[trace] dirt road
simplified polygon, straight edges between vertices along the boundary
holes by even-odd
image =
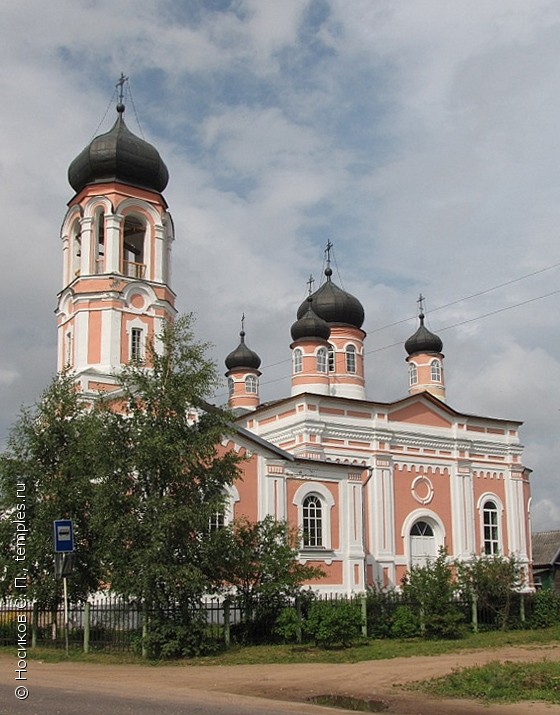
[[[213,666],[172,665],[155,667],[130,665],[111,666],[75,663],[45,663],[29,660],[29,687],[62,687],[66,693],[73,691],[99,693],[104,695],[144,697],[169,702],[178,702],[189,694],[231,694],[264,698],[277,702],[307,702],[314,696],[326,694],[350,695],[383,703],[385,712],[403,715],[527,715],[560,715],[560,706],[541,703],[484,706],[479,703],[454,700],[441,700],[405,690],[401,686],[409,682],[443,675],[456,668],[486,663],[495,660],[520,662],[542,660],[560,660],[560,645],[518,648],[514,647],[441,656],[406,658],[338,665],[332,664]],[[0,677],[3,684],[13,681],[13,659],[3,654],[0,658]]]

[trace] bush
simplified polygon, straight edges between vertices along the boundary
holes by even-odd
[[[277,619],[275,629],[275,633],[283,638],[284,642],[299,642],[301,638],[303,625],[302,619],[295,608],[289,607],[282,610]]]
[[[458,638],[463,635],[462,624],[464,618],[455,599],[458,589],[451,567],[447,562],[447,552],[442,548],[436,559],[421,567],[413,566],[403,579],[403,595],[409,600],[419,619],[422,636],[430,638]]]
[[[308,618],[305,624],[305,629],[308,634],[313,637],[317,644],[326,647],[331,647],[335,645],[341,645],[348,648],[360,634],[362,623],[361,607],[348,601],[318,602],[311,604]]]
[[[367,609],[367,623],[369,636],[375,638],[384,638],[395,637],[392,631],[392,626],[394,614],[402,600],[401,594],[393,590],[385,590],[381,588],[372,588],[368,590],[366,599]]]
[[[407,639],[416,637],[420,635],[420,620],[410,607],[402,605],[397,607],[394,612],[390,626],[390,635],[395,638]]]
[[[173,622],[172,620],[152,619],[149,624],[148,632],[145,638],[140,637],[136,640],[135,649],[140,652],[142,645],[146,647],[149,659],[170,659],[197,656],[216,650],[218,644],[205,640],[206,630],[206,624],[204,619],[196,614],[187,619],[183,617],[182,622]]]
[[[533,597],[532,610],[532,614],[529,622],[531,628],[545,628],[550,627],[560,622],[560,596],[550,589],[543,589],[536,592]]]

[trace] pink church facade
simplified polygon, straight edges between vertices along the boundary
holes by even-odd
[[[222,447],[243,453],[243,476],[226,494],[225,522],[243,515],[255,521],[269,515],[286,520],[301,530],[300,561],[321,566],[327,575],[313,586],[326,592],[355,593],[374,585],[397,587],[409,567],[424,564],[445,547],[451,559],[467,560],[479,554],[514,554],[526,570],[530,586],[530,471],[523,464],[518,421],[462,414],[447,404],[441,339],[426,329],[422,313],[418,330],[404,343],[408,373],[408,394],[390,403],[377,402],[366,397],[364,309],[359,300],[333,283],[329,259],[323,283],[294,312],[297,318],[291,327],[291,395],[263,404],[259,398],[260,358],[246,343],[242,328],[239,346],[226,357],[229,405],[236,416],[234,435],[224,439]],[[58,367],[72,369],[84,394],[115,389],[114,373],[128,361],[142,358],[147,343],[175,313],[175,295],[170,287],[173,223],[162,193],[167,183],[167,170],[156,149],[130,132],[124,122],[124,106],[120,103],[114,128],[92,141],[71,164],[68,177],[75,192],[62,225],[63,285],[57,301]]]

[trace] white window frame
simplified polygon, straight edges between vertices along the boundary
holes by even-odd
[[[235,389],[235,383],[233,378],[229,376],[228,381],[228,387],[229,397],[233,396]]]
[[[411,362],[409,365],[409,386],[413,386],[418,384],[418,368],[415,362]]]
[[[346,345],[345,356],[346,372],[352,374],[357,374],[357,353],[356,346],[352,344]]]
[[[434,382],[441,382],[442,376],[442,366],[440,360],[435,359],[430,362],[431,376],[431,380]]]
[[[326,373],[328,365],[328,359],[327,352],[325,348],[318,348],[316,355],[316,366],[317,372],[322,373]]]
[[[308,494],[304,499],[302,505],[302,521],[303,525],[302,536],[302,542],[303,548],[323,548],[323,507],[321,499],[317,494]]]
[[[299,348],[295,348],[293,352],[293,370],[294,374],[300,374],[303,370],[303,351]]]
[[[331,513],[335,503],[334,497],[329,489],[324,485],[320,483],[313,484],[302,484],[296,492],[293,498],[293,504],[297,507],[298,515],[298,528],[302,536],[302,540],[301,551],[312,550],[329,551],[332,549],[331,530]],[[322,518],[322,532],[321,536],[322,546],[318,547],[305,546],[303,543],[303,528],[304,526],[303,513],[304,500],[309,496],[314,496],[319,498],[322,510],[321,514]]]
[[[494,556],[503,553],[502,526],[502,522],[503,506],[501,500],[493,493],[487,492],[480,497],[477,505],[479,513],[480,529],[480,551],[483,556]],[[491,511],[496,515],[496,524],[486,524],[486,514]],[[486,526],[493,527],[495,538],[491,535],[487,540],[486,536]],[[486,507],[489,502],[495,504],[491,510]],[[487,551],[487,543],[491,547]]]
[[[246,393],[254,394],[258,394],[258,381],[256,375],[247,375],[245,378],[245,389]]]
[[[129,360],[132,362],[143,362],[144,358],[144,329],[138,326],[131,326],[130,330],[129,347]]]

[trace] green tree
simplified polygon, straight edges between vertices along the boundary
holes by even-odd
[[[505,557],[499,555],[487,556],[474,557],[470,562],[457,563],[457,573],[460,589],[467,597],[476,599],[479,609],[485,609],[491,613],[496,624],[504,630],[508,628],[513,602],[523,582],[524,577],[523,572],[515,556]]]
[[[458,607],[455,600],[458,588],[451,566],[448,562],[446,549],[440,549],[437,558],[421,567],[414,565],[402,580],[402,588],[403,594],[410,602],[410,607],[415,610],[416,614],[419,619],[421,631],[427,637],[457,638],[462,634],[461,627],[463,616]]]
[[[218,555],[216,539],[208,530],[210,516],[223,506],[224,487],[237,479],[240,458],[234,452],[219,448],[223,436],[231,431],[229,413],[211,408],[204,402],[214,391],[219,382],[215,365],[206,358],[207,345],[194,341],[191,315],[165,326],[157,344],[149,346],[147,365],[130,364],[119,375],[120,392],[117,398],[109,396],[106,412],[106,474],[100,484],[96,525],[100,534],[107,567],[107,577],[113,591],[142,602],[150,618],[153,655],[161,655],[161,631],[171,612],[183,625],[194,622],[188,633],[194,633],[197,608],[202,594],[207,591]],[[196,643],[185,642],[183,650],[193,652]],[[111,408],[116,398],[118,409]]]
[[[62,598],[61,581],[54,578],[53,520],[65,518],[73,521],[75,542],[74,569],[68,581],[69,597],[76,603],[98,589],[102,573],[98,541],[91,519],[96,504],[96,485],[101,475],[102,464],[99,458],[102,452],[104,423],[99,412],[81,400],[71,373],[63,372],[55,377],[34,407],[23,410],[10,433],[6,450],[0,457],[0,568],[3,572],[0,593],[3,597],[17,597],[36,600],[41,606],[56,609]],[[18,588],[23,582],[15,579],[26,578],[26,588]]]
[[[251,618],[263,606],[281,609],[285,604],[287,599],[296,595],[305,581],[321,577],[325,574],[320,568],[299,563],[298,556],[300,539],[298,530],[292,527],[285,521],[277,521],[270,515],[257,522],[252,522],[244,518],[234,521],[232,525],[219,530],[217,535],[222,544],[221,548],[222,556],[220,568],[217,574],[217,586],[227,590],[234,589],[245,616]]]

